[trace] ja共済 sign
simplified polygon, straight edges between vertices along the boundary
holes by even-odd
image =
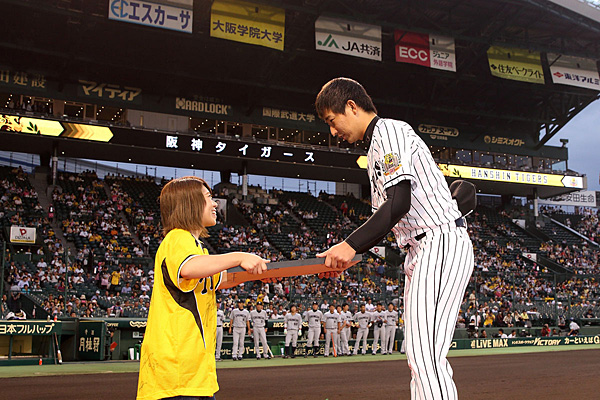
[[[381,26],[373,25],[321,16],[315,22],[315,45],[317,50],[326,51],[374,60],[381,61]]]

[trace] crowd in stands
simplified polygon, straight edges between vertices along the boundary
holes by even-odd
[[[41,114],[52,114],[52,102],[34,102],[30,99],[26,100],[25,97],[22,102],[16,101],[12,98],[12,94],[6,106],[7,109],[25,111],[29,112],[33,112]]]
[[[93,171],[76,174],[61,173],[52,199],[65,238],[74,245],[75,251],[66,263],[64,246],[55,236],[35,193],[22,170],[3,170],[0,179],[0,216],[4,226],[16,223],[30,224],[41,229],[44,244],[39,251],[39,261],[26,265],[12,263],[7,266],[8,280],[14,292],[36,295],[46,313],[59,316],[147,316],[153,281],[153,257],[161,238],[159,206],[155,199],[161,188],[152,179],[110,176],[101,182]],[[551,307],[565,311],[569,309],[561,298],[570,298],[570,307],[596,309],[600,295],[597,278],[576,276],[556,285],[546,269],[522,257],[525,251],[539,251],[578,274],[599,274],[598,251],[592,246],[538,241],[528,237],[509,219],[524,212],[516,208],[499,211],[482,208],[468,217],[468,224],[475,250],[475,272],[457,324],[468,326],[473,316],[477,325],[512,328],[543,321]],[[370,206],[350,196],[335,196],[322,193],[319,198],[297,193],[273,191],[267,202],[249,201],[239,198],[233,193],[221,193],[232,202],[248,223],[241,225],[227,225],[221,213],[218,226],[209,230],[208,244],[212,251],[249,251],[273,261],[308,258],[341,241],[370,214]],[[304,305],[313,300],[347,302],[353,307],[367,301],[395,301],[400,308],[404,284],[396,270],[377,257],[365,256],[362,263],[335,279],[319,279],[314,276],[297,277],[272,283],[254,282],[221,291],[224,307],[233,307],[239,297],[253,303],[259,299],[266,304],[269,313],[280,315],[293,301]],[[574,228],[591,236],[598,230],[598,215],[589,213]],[[380,243],[390,251],[402,254],[393,236],[389,235]]]

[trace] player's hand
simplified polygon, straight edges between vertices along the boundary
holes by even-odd
[[[243,253],[241,257],[240,266],[245,270],[250,273],[255,274],[261,274],[267,270],[266,264],[270,262],[270,260],[265,260],[260,257],[253,254],[247,253]]]
[[[232,329],[229,329],[229,334],[232,334]]]
[[[317,253],[316,257],[321,258],[325,258],[325,266],[329,268],[343,270],[347,268],[349,263],[353,259],[356,254],[355,250],[349,245],[344,241],[332,247],[326,251],[318,254]]]

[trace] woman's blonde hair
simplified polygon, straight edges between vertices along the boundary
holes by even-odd
[[[211,194],[212,192],[207,182],[200,178],[192,176],[186,176],[169,181],[163,188],[159,197],[161,216],[163,231],[165,235],[170,231],[177,228],[193,232],[198,232],[201,237],[208,237],[207,229],[202,224],[202,217],[207,203],[201,188],[206,187]]]

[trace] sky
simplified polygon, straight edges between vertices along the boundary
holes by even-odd
[[[561,146],[560,139],[562,138],[570,140],[567,145],[568,151],[568,168],[577,172],[587,175],[588,190],[600,190],[600,101],[596,100],[565,125],[547,144],[555,146]]]

